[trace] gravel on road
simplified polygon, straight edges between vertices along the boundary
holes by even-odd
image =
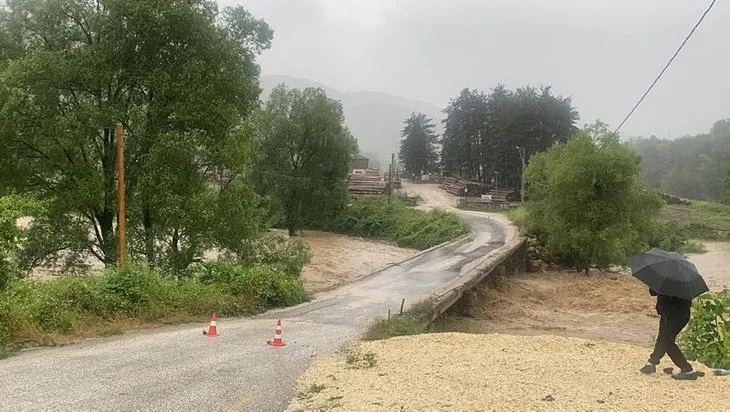
[[[694,365],[708,374],[695,381],[676,381],[661,372],[652,376],[642,375],[638,370],[646,361],[648,349],[623,344],[553,336],[518,336],[494,334],[484,335],[447,333],[394,338],[382,341],[366,342],[350,349],[350,353],[320,360],[299,379],[298,396],[289,407],[288,411],[335,410],[357,411],[362,410],[416,411],[431,410],[461,411],[482,410],[619,410],[623,411],[688,410],[730,411],[730,397],[726,396],[730,378],[713,376],[703,365]],[[666,359],[663,366],[672,366]]]

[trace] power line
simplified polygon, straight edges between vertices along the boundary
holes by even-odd
[[[709,6],[705,11],[681,44],[674,54],[667,63],[653,82],[639,100],[636,104],[619,125],[613,133],[615,136],[621,128],[631,116],[656,84],[671,64],[688,41],[691,38],[695,31],[715,4],[716,0],[713,0]]]

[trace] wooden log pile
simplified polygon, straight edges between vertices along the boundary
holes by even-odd
[[[493,189],[488,192],[491,197],[493,202],[508,202],[511,198],[514,190],[509,188],[502,188],[497,190]]]
[[[463,180],[450,176],[444,176],[440,188],[453,195],[460,196],[479,196],[488,192],[488,185],[484,183],[475,181]]]
[[[464,183],[459,181],[456,177],[446,176],[441,183],[440,188],[444,190],[448,193],[457,196],[465,196],[467,187]]]
[[[485,183],[474,181],[463,181],[463,183],[466,187],[468,196],[480,196],[488,193],[489,189],[488,185]]]
[[[670,205],[691,205],[691,202],[689,200],[678,197],[670,194],[664,193],[663,192],[662,196],[665,202]]]
[[[372,169],[359,169],[352,172],[348,177],[348,190],[350,194],[357,195],[381,195],[385,193],[386,189],[386,183],[381,176],[378,170]]]

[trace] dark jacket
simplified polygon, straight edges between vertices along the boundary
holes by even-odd
[[[657,296],[656,311],[661,316],[665,316],[676,319],[680,319],[689,318],[691,310],[692,301],[681,298],[664,295],[658,295],[652,288],[649,293],[653,296]]]

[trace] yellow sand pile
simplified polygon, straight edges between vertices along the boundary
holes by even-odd
[[[676,381],[659,371],[655,376],[644,376],[638,370],[647,358],[648,350],[628,345],[551,336],[529,336],[458,334],[449,333],[396,338],[388,340],[362,343],[346,354],[319,361],[299,379],[297,398],[290,407],[289,411],[338,409],[348,411],[381,410],[397,411],[546,410],[683,410],[730,411],[730,377],[716,377],[703,365],[694,365],[708,374],[695,381]],[[666,359],[662,366],[673,366]]]

